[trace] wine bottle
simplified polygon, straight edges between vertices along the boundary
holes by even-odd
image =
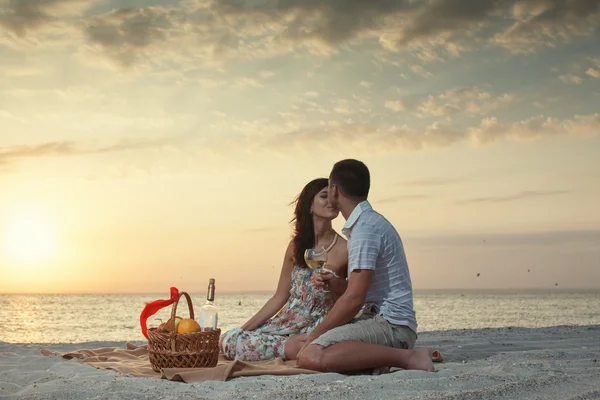
[[[202,331],[208,331],[217,329],[218,319],[218,312],[217,308],[214,303],[215,293],[215,279],[211,278],[209,281],[207,297],[206,303],[200,308],[199,315],[199,323]]]

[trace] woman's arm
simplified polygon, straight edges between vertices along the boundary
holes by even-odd
[[[293,268],[292,248],[292,242],[290,242],[286,251],[276,292],[255,315],[242,326],[242,330],[254,330],[263,324],[277,313],[286,303],[289,299],[291,287],[291,276]]]

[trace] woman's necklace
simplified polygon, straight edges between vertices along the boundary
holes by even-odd
[[[327,238],[327,240],[322,240],[323,244],[321,245],[317,242],[315,247],[322,247],[329,251],[332,246],[337,239],[337,233],[332,229],[332,230],[328,231],[333,233],[333,235],[329,236],[332,238]]]

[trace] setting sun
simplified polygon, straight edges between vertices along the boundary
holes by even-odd
[[[47,261],[57,254],[58,248],[59,237],[56,223],[50,215],[42,210],[31,208],[13,213],[5,226],[3,238],[4,251],[9,258],[16,262],[23,263],[35,263]]]

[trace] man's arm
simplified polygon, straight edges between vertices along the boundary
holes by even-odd
[[[365,303],[368,290],[369,289],[379,255],[382,248],[382,236],[376,232],[370,231],[369,229],[363,230],[357,229],[352,232],[352,237],[348,244],[348,270],[352,271],[349,276],[346,290],[342,296],[338,299],[323,321],[311,332],[304,347],[308,346],[311,342],[326,332],[351,321],[358,313]]]
[[[349,276],[347,288],[343,295],[337,300],[333,307],[322,322],[311,332],[307,339],[306,346],[308,344],[326,332],[332,329],[345,324],[352,320],[356,316],[363,306],[365,302],[366,296],[374,271],[365,269],[355,269]]]

